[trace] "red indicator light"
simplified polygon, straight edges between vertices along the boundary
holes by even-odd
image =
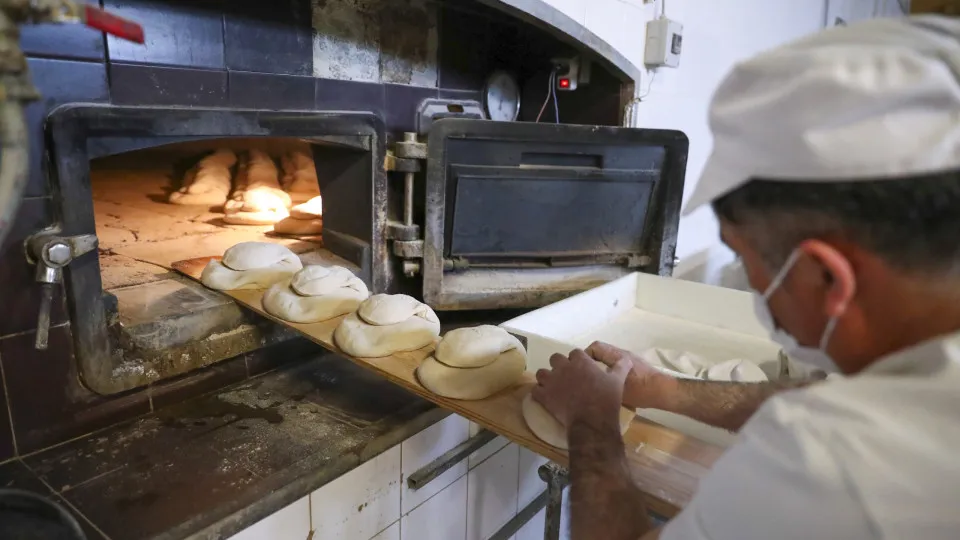
[[[565,89],[569,88],[570,86],[570,79],[566,78],[561,78],[558,83],[560,88]]]

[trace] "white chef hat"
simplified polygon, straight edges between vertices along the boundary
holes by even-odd
[[[720,85],[713,98],[708,116],[715,144],[699,182],[684,209],[685,214],[736,189],[751,178],[821,182],[883,179],[960,169],[960,19],[937,16],[920,16],[904,18],[877,19],[849,26],[833,28],[760,55],[736,66]]]

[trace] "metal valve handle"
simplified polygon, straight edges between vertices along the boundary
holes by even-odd
[[[28,261],[37,266],[35,278],[41,289],[41,294],[35,344],[35,350],[45,350],[48,346],[52,304],[55,285],[62,283],[62,269],[76,258],[97,248],[98,240],[96,236],[91,234],[63,237],[59,236],[59,229],[53,228],[35,233],[24,242]]]

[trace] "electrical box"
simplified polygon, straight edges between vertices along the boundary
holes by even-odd
[[[647,66],[654,67],[678,67],[682,48],[682,34],[683,28],[680,23],[667,18],[663,17],[647,22],[644,61]]]
[[[570,58],[554,58],[551,61],[555,67],[557,75],[555,83],[556,90],[563,91],[572,91],[577,89],[579,83],[585,83],[589,82],[589,70],[582,71],[581,58],[578,56]],[[586,62],[586,66],[589,67],[589,62]]]

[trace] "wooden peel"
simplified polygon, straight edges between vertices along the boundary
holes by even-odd
[[[524,373],[521,383],[484,400],[474,401],[453,400],[432,394],[417,382],[415,371],[421,362],[433,352],[432,345],[419,350],[378,358],[356,358],[345,355],[334,345],[333,334],[343,317],[318,323],[302,324],[288,322],[266,313],[260,305],[264,290],[236,290],[222,292],[260,315],[294,330],[315,343],[385,377],[392,382],[442,407],[455,412],[508,439],[560,464],[568,464],[567,453],[545,443],[533,435],[522,418],[521,407],[523,399],[536,382],[533,373]],[[723,449],[637,417],[624,437],[630,469],[634,479],[645,492],[651,510],[666,517],[672,516],[688,503],[694,492],[699,479],[722,453]],[[203,257],[175,262],[171,265],[176,271],[199,281],[200,274],[209,261],[221,257]]]

